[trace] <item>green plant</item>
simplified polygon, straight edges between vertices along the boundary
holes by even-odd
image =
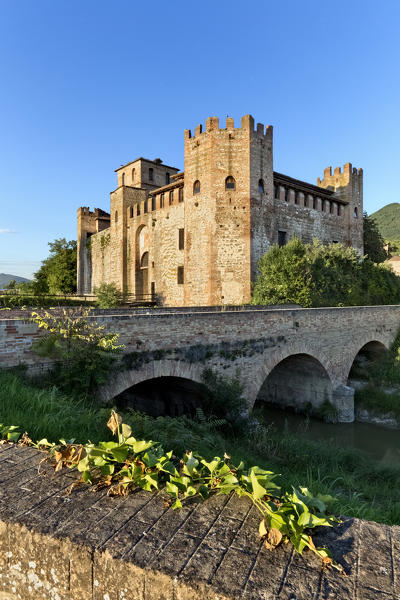
[[[104,328],[89,318],[91,309],[62,309],[56,313],[51,313],[47,311],[32,312],[32,321],[36,323],[40,329],[44,329],[47,333],[39,338],[32,346],[33,351],[40,356],[53,358],[56,362],[53,373],[55,383],[62,389],[78,396],[86,397],[95,390],[97,386],[106,382],[110,371],[113,365],[117,354],[123,347],[117,344],[119,334],[105,333]]]
[[[78,444],[62,439],[57,445],[44,439],[34,443],[25,436],[23,442],[41,449],[47,448],[58,472],[62,467],[77,468],[83,482],[103,487],[108,486],[110,495],[125,495],[137,487],[147,491],[163,490],[174,510],[181,508],[186,499],[195,497],[205,500],[213,494],[228,494],[232,493],[249,498],[261,514],[259,533],[268,549],[272,550],[283,542],[291,542],[300,555],[307,547],[320,557],[324,565],[343,572],[342,567],[333,560],[328,549],[315,547],[309,531],[318,526],[331,526],[341,521],[334,517],[327,515],[325,503],[321,498],[313,497],[306,488],[293,489],[289,492],[281,493],[280,487],[275,483],[276,474],[256,466],[246,469],[244,463],[234,466],[226,454],[223,459],[216,457],[208,461],[200,455],[187,450],[181,458],[174,456],[173,451],[165,452],[160,442],[139,440],[132,436],[132,427],[123,423],[121,416],[113,411],[107,425],[117,438],[117,442],[106,442]]]
[[[93,289],[94,293],[97,297],[97,305],[101,308],[113,308],[119,306],[123,301],[123,295],[114,282],[108,283],[103,282],[100,286]]]

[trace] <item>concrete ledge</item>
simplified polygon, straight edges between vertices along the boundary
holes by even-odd
[[[323,571],[318,559],[309,553],[299,556],[287,545],[269,553],[257,538],[259,516],[249,501],[233,496],[216,496],[204,503],[195,502],[175,512],[165,505],[162,495],[139,491],[125,498],[109,498],[104,490],[95,493],[88,487],[77,488],[68,496],[65,491],[76,478],[69,470],[57,474],[47,465],[38,466],[43,455],[34,449],[5,444],[0,447],[0,600],[231,600],[235,599],[252,600],[395,600],[400,598],[400,527],[392,527],[346,518],[341,526],[331,530],[321,530],[314,538],[317,545],[329,545],[337,559],[344,565],[349,576],[345,579],[335,572]]]

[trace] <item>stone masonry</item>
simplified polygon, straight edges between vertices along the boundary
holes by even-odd
[[[370,307],[316,308],[317,309],[250,307],[246,309],[225,309],[208,307],[193,309],[150,309],[131,311],[100,311],[92,318],[112,332],[119,333],[126,357],[130,359],[125,370],[117,370],[111,380],[102,390],[103,400],[108,400],[141,382],[161,377],[178,377],[184,380],[201,383],[203,370],[208,367],[229,378],[239,377],[250,411],[257,398],[298,409],[309,403],[316,411],[326,399],[336,407],[340,421],[352,421],[354,417],[353,389],[348,386],[348,377],[354,361],[361,351],[373,352],[390,347],[398,331],[400,322],[400,306]],[[12,319],[0,319],[0,366],[7,367],[23,362],[35,371],[48,365],[31,351],[31,343],[39,334],[36,325],[20,318]]]
[[[325,168],[323,179],[318,178],[316,186],[273,171],[273,128],[259,123],[255,126],[253,116],[247,115],[241,119],[240,127],[235,127],[233,119],[228,117],[225,128],[220,128],[218,117],[209,117],[204,128],[200,124],[193,134],[187,129],[184,135],[184,172],[162,163],[161,159],[149,160],[141,157],[117,169],[117,188],[111,193],[110,214],[97,208],[93,212],[87,207],[78,208],[78,293],[90,293],[103,282],[114,282],[118,288],[143,300],[156,299],[160,306],[187,306],[243,304],[250,300],[251,282],[255,280],[259,258],[274,244],[284,245],[293,235],[308,243],[316,238],[326,243],[339,242],[355,247],[362,255],[363,172],[348,163],[342,168]]]
[[[301,557],[287,544],[269,553],[258,537],[259,513],[247,499],[234,496],[215,496],[203,503],[193,502],[174,512],[163,502],[163,494],[139,491],[124,498],[109,498],[104,490],[96,493],[84,485],[66,494],[77,475],[67,470],[57,473],[48,465],[38,466],[44,455],[34,449],[5,444],[0,446],[0,600],[400,600],[400,528],[347,518],[337,528],[320,528],[313,537],[317,546],[328,546],[348,574],[346,578],[333,571],[324,571],[318,558],[307,550]]]

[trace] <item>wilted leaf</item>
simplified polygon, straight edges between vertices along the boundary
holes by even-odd
[[[107,423],[107,426],[112,432],[114,436],[118,430],[119,425],[123,424],[122,423],[122,417],[115,412],[113,411],[109,420]]]

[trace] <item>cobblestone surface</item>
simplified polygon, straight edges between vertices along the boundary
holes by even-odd
[[[67,489],[77,477],[70,470],[56,474],[47,464],[39,465],[44,455],[34,449],[5,444],[0,447],[0,600],[189,600],[400,600],[400,527],[380,525],[345,517],[342,524],[332,529],[321,529],[314,537],[316,545],[328,545],[349,574],[346,579],[335,572],[322,570],[319,560],[308,552],[299,557],[287,544],[270,553],[258,540],[258,514],[247,499],[230,496],[215,496],[204,503],[193,502],[179,511],[173,511],[165,505],[162,495],[139,491],[125,498],[109,498],[105,491],[93,492],[88,487],[78,487],[68,496]]]

